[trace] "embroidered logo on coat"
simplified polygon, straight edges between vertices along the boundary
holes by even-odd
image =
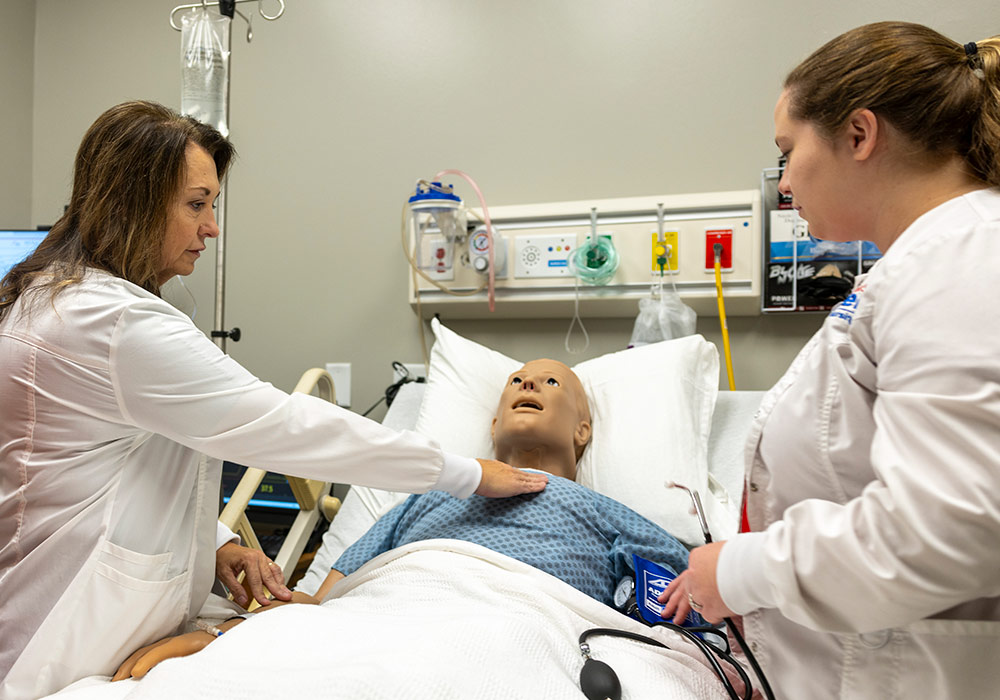
[[[832,318],[839,318],[845,320],[848,324],[852,323],[855,312],[857,311],[860,298],[860,294],[864,291],[865,286],[861,285],[854,290],[851,294],[833,308],[829,315]]]

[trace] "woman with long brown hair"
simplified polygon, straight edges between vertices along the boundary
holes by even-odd
[[[89,674],[111,674],[133,650],[177,631],[202,608],[212,585],[214,569],[235,585],[235,569],[244,568],[263,599],[261,580],[279,597],[291,596],[265,558],[233,555],[216,525],[221,458],[302,477],[417,492],[438,489],[457,495],[507,496],[544,489],[546,478],[491,460],[473,460],[445,453],[435,443],[412,432],[398,433],[312,396],[287,394],[257,379],[212,344],[189,319],[158,297],[161,285],[174,276],[190,274],[208,240],[219,234],[212,209],[233,154],[232,146],[215,130],[152,102],[129,102],[104,112],[86,133],[76,159],[72,196],[67,210],[32,256],[12,269],[0,284],[0,571],[0,697],[39,698]]]

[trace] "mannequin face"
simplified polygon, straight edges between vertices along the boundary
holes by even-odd
[[[563,363],[547,359],[530,361],[510,376],[502,393],[492,428],[497,458],[517,466],[538,468],[571,479],[575,477],[576,463],[591,435],[590,417],[584,390],[577,376]]]

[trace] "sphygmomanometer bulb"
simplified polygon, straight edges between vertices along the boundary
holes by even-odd
[[[590,700],[620,700],[622,691],[621,684],[614,670],[607,664],[587,657],[580,674],[580,684],[582,692]]]

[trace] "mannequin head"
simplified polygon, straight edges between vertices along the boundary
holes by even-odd
[[[591,437],[591,418],[584,389],[578,377],[563,363],[548,358],[528,362],[510,376],[503,391],[491,429],[497,458],[516,467],[540,469],[569,479],[575,479],[577,463]]]

